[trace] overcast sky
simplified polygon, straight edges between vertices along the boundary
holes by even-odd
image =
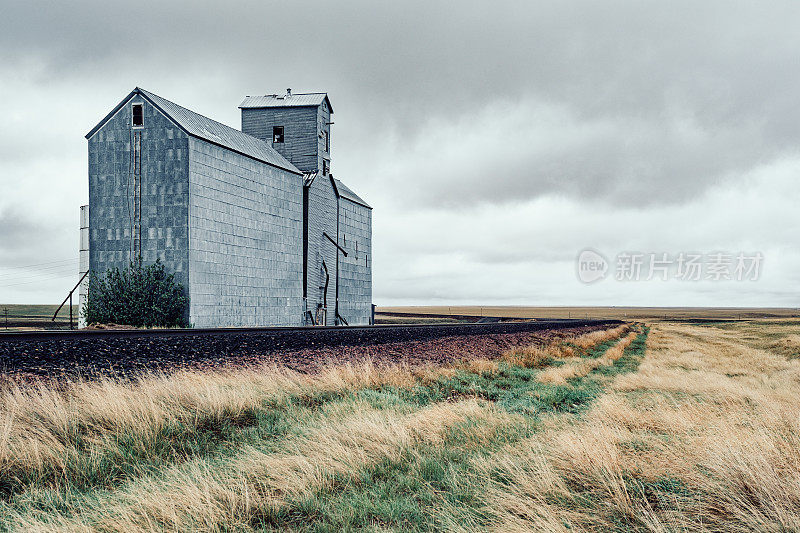
[[[4,4],[0,36],[0,303],[58,303],[77,280],[78,208],[88,202],[86,133],[136,85],[238,129],[238,105],[246,94],[327,91],[335,111],[332,138],[332,172],[373,205],[374,300],[378,305],[467,303],[547,305],[800,306],[800,42],[798,2],[588,1],[435,3],[430,1],[376,2],[131,2],[121,5],[105,2],[16,2]],[[701,254],[706,270],[714,253],[762,255],[757,281],[683,280],[617,281],[623,252],[677,256],[680,252]],[[607,278],[588,285],[577,278],[576,256],[586,247],[600,252],[610,263]]]

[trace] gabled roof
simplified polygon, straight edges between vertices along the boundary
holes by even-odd
[[[338,179],[334,178],[333,180],[335,183],[337,194],[341,197],[349,200],[355,203],[363,206],[367,208],[372,209],[372,207],[368,204],[353,191]]]
[[[318,106],[326,102],[331,113],[333,113],[333,109],[326,93],[303,93],[297,94],[293,93],[290,95],[279,95],[247,96],[238,108],[257,108],[280,107],[291,107]]]
[[[126,97],[99,123],[86,135],[87,139],[91,137],[135,95],[139,94],[159,110],[187,134],[279,168],[287,170],[296,174],[303,174],[296,167],[265,142],[235,129],[196,113],[150,92],[137,87]]]

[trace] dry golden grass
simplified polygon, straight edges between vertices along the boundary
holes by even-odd
[[[607,366],[612,364],[623,356],[624,352],[638,336],[638,332],[632,331],[618,342],[605,351],[603,355],[597,360],[600,362],[600,366]]]
[[[509,363],[514,364],[528,368],[541,368],[548,365],[553,358],[560,355],[563,347],[562,343],[557,343],[547,346],[531,346],[514,348],[506,352],[501,359]]]
[[[563,385],[567,384],[568,380],[583,377],[599,366],[598,360],[592,359],[572,358],[570,359],[565,359],[563,366],[550,368],[537,376],[537,381],[541,383],[547,383]]]
[[[378,368],[370,362],[329,367],[314,375],[301,374],[277,367],[204,373],[185,371],[168,375],[149,375],[132,382],[123,382],[107,379],[96,381],[81,381],[60,390],[44,384],[24,385],[9,383],[0,392],[0,476],[9,476],[21,471],[43,475],[48,472],[63,476],[87,467],[86,456],[98,458],[117,449],[121,437],[131,441],[145,454],[163,438],[166,429],[178,423],[193,427],[229,419],[237,420],[266,403],[280,403],[290,397],[389,386],[410,388],[419,382],[425,384],[442,376],[451,376],[459,369],[481,374],[497,372],[498,364],[495,360],[475,359],[446,368],[436,367],[411,369],[398,365]],[[574,352],[573,346],[557,341],[549,345],[514,348],[503,356],[504,361],[528,368],[540,368],[556,357],[570,357]],[[588,333],[573,340],[574,345],[586,349],[619,336],[628,326],[621,326],[613,329]]]
[[[562,385],[566,384],[568,380],[583,377],[599,367],[612,365],[620,358],[631,343],[636,339],[638,332],[632,330],[628,335],[606,350],[601,357],[593,359],[574,357],[565,358],[562,366],[548,368],[537,376],[537,380],[542,383],[549,383]],[[585,350],[602,343],[612,341],[629,330],[629,326],[621,326],[610,330],[593,332],[577,338],[574,343]]]
[[[785,355],[791,358],[800,358],[800,335],[794,334],[782,338],[772,343],[770,347],[777,352]]]
[[[638,332],[623,328],[511,351],[498,360],[478,359],[445,368],[377,367],[369,363],[328,369],[317,375],[303,375],[276,368],[150,376],[135,383],[83,382],[58,390],[42,386],[7,386],[0,394],[0,489],[17,483],[24,491],[0,497],[0,528],[24,531],[244,531],[256,529],[328,530],[573,531],[798,531],[800,524],[800,363],[780,348],[796,334],[795,324],[741,325],[710,327],[657,323],[650,330],[645,358],[627,373],[603,373],[625,364]],[[525,378],[515,398],[574,390],[568,379],[579,376],[599,387],[597,399],[581,412],[553,410],[535,417],[505,408],[503,403],[459,396],[414,402],[412,391],[451,377],[455,385],[467,375],[511,387],[509,367]],[[75,481],[110,460],[130,461],[130,456],[114,455],[126,441],[125,452],[143,460],[155,449],[179,438],[170,428],[191,433],[224,421],[243,421],[269,410],[287,431],[241,441],[226,441],[226,447],[172,458],[159,468],[141,466],[82,486]],[[586,356],[594,347],[611,345],[595,358]]]
[[[475,359],[447,367],[410,368],[400,365],[378,367],[369,361],[325,368],[319,374],[307,375],[276,367],[207,372],[183,371],[167,375],[147,375],[130,383],[106,379],[95,381],[80,381],[60,390],[46,384],[22,385],[11,382],[0,390],[0,477],[22,471],[43,473],[56,472],[58,476],[66,476],[78,469],[87,468],[85,448],[90,450],[89,456],[99,458],[105,453],[116,450],[120,437],[132,441],[145,453],[163,437],[166,428],[178,423],[193,427],[229,419],[237,420],[266,403],[277,404],[293,396],[339,392],[384,386],[409,388],[418,383],[426,384],[443,376],[452,376],[458,369],[476,373],[494,373],[499,368],[497,360]],[[502,360],[528,368],[539,368],[555,357],[563,357],[574,352],[573,347],[557,341],[549,345],[515,348],[503,356]],[[585,348],[618,336],[625,327],[595,332],[578,337],[575,341]]]
[[[561,341],[556,340],[544,346],[533,346],[513,348],[503,355],[502,360],[527,368],[543,368],[549,365],[553,359],[561,359],[567,361],[580,361],[579,355],[583,354],[601,344],[615,340],[630,330],[630,326],[622,325],[613,328],[594,331]],[[626,348],[636,336],[635,332],[625,346]]]
[[[539,435],[513,445],[479,465],[485,472],[501,469],[512,481],[492,484],[488,512],[494,513],[498,530],[554,531],[611,529],[622,519],[633,528],[651,531],[701,530],[706,531],[795,531],[800,527],[800,362],[734,342],[728,332],[717,332],[712,328],[661,324],[654,326],[648,344],[648,355],[637,372],[620,376],[605,395],[580,420],[567,424],[554,423]]]
[[[113,380],[81,381],[59,388],[44,384],[16,384],[9,381],[0,391],[0,477],[19,487],[43,485],[60,492],[79,482],[89,488],[110,482],[122,483],[102,506],[56,516],[28,509],[13,518],[26,529],[111,530],[201,529],[206,530],[244,526],[254,513],[277,508],[287,499],[301,498],[316,490],[325,490],[334,478],[391,457],[417,443],[440,444],[440,437],[454,424],[469,418],[481,421],[470,433],[473,440],[492,434],[492,428],[509,423],[509,414],[474,400],[433,405],[417,412],[380,411],[362,402],[329,405],[314,414],[294,422],[306,429],[282,443],[280,451],[244,446],[233,460],[213,461],[201,456],[173,458],[157,477],[138,474],[136,467],[114,468],[115,462],[160,460],[157,451],[167,439],[181,438],[175,430],[189,435],[230,422],[247,424],[256,412],[270,406],[280,406],[324,395],[385,387],[407,389],[464,372],[484,375],[498,372],[497,360],[475,359],[447,367],[408,368],[403,366],[377,367],[370,362],[330,367],[312,376],[274,367],[208,372],[183,371],[168,375],[148,375],[127,383]],[[539,369],[555,357],[573,354],[575,348],[560,339],[547,346],[520,347],[504,355],[503,363]],[[621,327],[609,333],[594,333],[579,338],[580,347],[589,347],[619,334]]]
[[[627,325],[622,325],[610,329],[593,331],[577,337],[572,343],[576,346],[585,350],[595,346],[601,343],[616,339],[629,331],[630,327]]]
[[[49,516],[20,517],[19,523],[27,531],[58,529],[72,531],[216,531],[248,527],[258,515],[278,511],[288,500],[308,497],[315,491],[333,488],[334,481],[354,475],[360,470],[382,460],[399,458],[402,451],[411,446],[440,444],[445,433],[456,424],[471,419],[485,428],[507,423],[508,415],[489,409],[475,399],[451,404],[435,405],[407,415],[382,412],[362,403],[338,417],[331,415],[304,435],[288,440],[278,453],[268,453],[251,447],[220,463],[198,460],[172,467],[158,478],[141,480],[124,486],[106,500],[103,506],[91,509],[78,517],[62,517],[56,520]]]
[[[265,404],[278,404],[292,397],[324,393],[333,393],[383,385],[411,387],[416,381],[415,375],[425,370],[413,370],[399,365],[378,368],[369,362],[329,367],[312,376],[276,367],[208,372],[181,371],[170,375],[148,375],[130,383],[106,379],[95,381],[80,381],[60,390],[46,384],[6,384],[0,391],[0,477],[11,475],[17,471],[39,472],[54,471],[62,475],[86,466],[86,448],[94,458],[116,449],[121,438],[131,441],[145,453],[162,439],[166,429],[179,423],[191,427],[244,417]]]

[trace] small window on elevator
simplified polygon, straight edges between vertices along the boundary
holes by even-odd
[[[329,161],[325,159],[323,159],[323,175],[326,176],[329,174],[330,170]]]
[[[132,123],[133,127],[143,127],[143,104],[132,104]]]
[[[273,143],[284,143],[284,126],[273,126]]]

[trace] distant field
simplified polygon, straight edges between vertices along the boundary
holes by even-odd
[[[58,307],[58,305],[33,305],[11,304],[0,304],[0,331],[9,330],[17,330],[38,329],[47,328],[47,329],[68,327],[69,323],[69,307],[65,305],[61,310],[55,322],[51,321],[53,315]],[[77,319],[79,306],[73,304],[73,316],[76,323]],[[8,312],[6,321],[6,309]]]
[[[402,313],[430,315],[486,316],[516,318],[564,318],[653,319],[738,319],[800,317],[800,308],[724,308],[682,307],[557,307],[493,306],[397,306],[393,307],[378,307],[375,312],[379,314],[394,313]]]

